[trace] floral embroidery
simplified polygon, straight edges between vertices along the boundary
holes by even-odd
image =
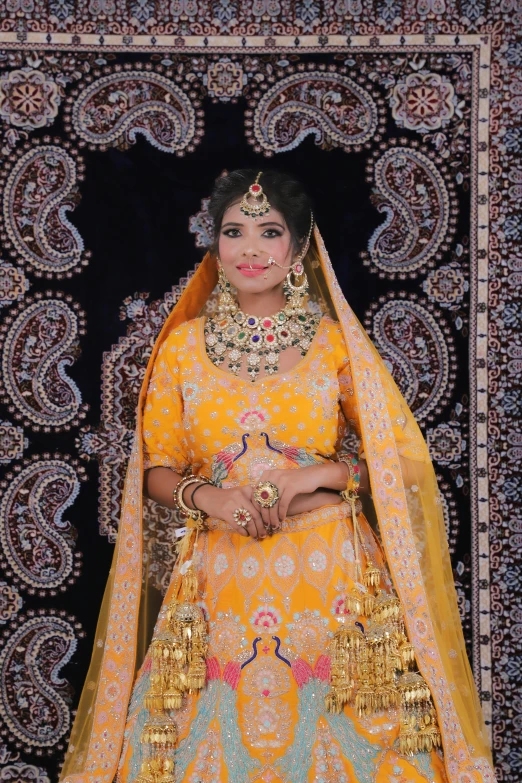
[[[242,568],[242,572],[244,576],[250,579],[254,577],[258,573],[259,569],[259,564],[257,560],[253,557],[248,557],[243,563]]]
[[[225,571],[228,567],[228,562],[225,554],[219,554],[215,559],[214,564],[214,568],[215,572],[219,575]]]
[[[182,396],[185,401],[193,401],[197,400],[199,393],[199,385],[195,383],[188,382],[184,382],[182,386]]]
[[[252,747],[263,748],[274,748],[281,747],[287,744],[290,738],[291,713],[287,704],[279,698],[271,699],[256,699],[252,701],[252,710],[246,717],[246,726]]]
[[[240,425],[243,430],[257,432],[265,427],[270,420],[270,416],[268,412],[259,406],[257,406],[246,411],[234,420]]]
[[[194,771],[188,779],[188,783],[220,783],[221,777],[220,773],[221,767],[221,752],[218,734],[215,730],[210,730],[200,746],[194,764]]]
[[[327,617],[322,617],[319,611],[306,609],[302,612],[293,614],[293,622],[287,624],[288,636],[285,640],[285,644],[292,648],[295,653],[311,663],[315,662],[318,656],[328,649],[329,642],[333,634],[329,629],[329,621]]]
[[[308,561],[310,566],[313,571],[325,571],[327,563],[327,559],[324,553],[317,550],[314,550],[308,557]]]
[[[334,740],[328,729],[323,726],[319,726],[317,733],[317,743],[314,748],[315,765],[314,768],[314,783],[349,783],[349,779],[343,771],[340,748]]]
[[[287,555],[282,555],[274,562],[274,568],[279,577],[291,576],[294,573],[296,566],[292,558]]]
[[[346,610],[346,601],[347,593],[343,593],[336,597],[333,602],[330,610],[332,615],[336,616],[343,616],[347,613]]]
[[[344,559],[352,564],[355,560],[354,548],[352,543],[349,539],[345,539],[342,545],[341,550],[341,554]]]
[[[281,622],[281,617],[275,607],[271,606],[263,607],[256,610],[250,618],[250,622],[256,630],[263,632],[273,631],[275,632],[278,628]]]
[[[231,612],[217,612],[216,620],[209,623],[209,657],[215,656],[221,662],[229,660],[240,653],[245,645],[248,643],[245,637],[246,627],[240,623],[239,618]]]

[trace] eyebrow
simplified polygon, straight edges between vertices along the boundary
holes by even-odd
[[[279,227],[285,231],[285,227],[279,223],[275,221],[267,221],[269,222],[265,222],[257,224],[257,225],[261,227],[265,226],[274,225]],[[242,226],[245,224],[238,222],[230,222],[230,221],[222,225],[222,229],[223,228],[227,226]]]

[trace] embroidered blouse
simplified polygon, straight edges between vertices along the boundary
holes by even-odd
[[[252,381],[240,378],[214,365],[206,354],[204,338],[204,317],[190,320],[169,335],[159,351],[149,386],[144,413],[144,448],[145,468],[167,466],[182,474],[189,468],[210,478],[220,487],[254,483],[265,469],[301,467],[334,458],[342,443],[351,434],[360,437],[358,409],[354,395],[349,359],[340,326],[328,316],[323,316],[307,354],[290,370]],[[393,427],[402,435],[399,417]]]

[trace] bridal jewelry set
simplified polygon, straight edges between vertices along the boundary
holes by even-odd
[[[218,269],[220,293],[216,317],[208,318],[205,324],[205,338],[207,354],[216,367],[227,361],[229,371],[236,375],[240,372],[244,356],[246,356],[247,371],[253,383],[259,375],[263,359],[265,374],[271,375],[279,371],[279,355],[285,348],[293,346],[299,349],[302,356],[306,355],[319,325],[320,315],[312,314],[306,309],[306,298],[308,290],[308,281],[304,268],[303,260],[308,250],[313,224],[312,213],[310,228],[302,251],[290,267],[281,266],[273,257],[269,257],[267,275],[274,265],[282,269],[289,269],[283,288],[287,301],[284,308],[272,316],[258,317],[244,313],[232,295],[231,286],[220,263]],[[251,186],[240,204],[241,211],[255,220],[269,211],[270,205],[258,182],[260,174]]]

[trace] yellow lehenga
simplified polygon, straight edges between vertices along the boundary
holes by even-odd
[[[404,755],[398,742],[400,710],[395,706],[362,716],[350,702],[338,713],[325,709],[325,698],[331,689],[332,645],[337,629],[346,623],[366,632],[368,619],[346,600],[361,584],[354,565],[357,542],[349,506],[345,501],[285,519],[281,532],[260,542],[239,536],[218,518],[207,519],[208,531],[200,533],[195,560],[199,605],[209,626],[205,687],[184,696],[181,708],[171,712],[177,735],[174,780],[193,783],[265,781],[269,783],[448,781],[452,783],[491,783],[494,779],[485,732],[461,630],[436,479],[423,436],[385,366],[340,291],[317,228],[304,266],[325,314],[308,353],[291,371],[252,382],[238,378],[213,365],[205,352],[202,314],[216,283],[215,263],[208,253],[166,322],[152,353],[140,398],[136,436],[126,479],[120,533],[99,622],[93,656],[62,775],[64,783],[111,782],[118,770],[119,783],[135,783],[147,751],[140,738],[149,716],[145,698],[151,687],[151,605],[144,561],[141,486],[143,470],[156,464],[199,473],[224,486],[252,483],[266,467],[295,468],[335,458],[345,436],[354,429],[368,465],[375,516],[382,545],[362,514],[357,516],[364,569],[370,559],[380,571],[383,594],[397,593],[418,667],[432,695],[444,750]],[[175,567],[152,637],[161,638],[168,621],[168,606],[179,590],[180,571]],[[408,488],[403,478],[400,456],[408,461]]]
[[[329,649],[339,624],[367,623],[365,617],[347,613],[346,598],[356,590],[354,534],[347,502],[286,519],[281,532],[262,541],[243,538],[219,519],[206,520],[210,531],[199,534],[199,603],[209,621],[208,686],[201,696],[189,696],[182,709],[174,712],[179,744],[174,756],[176,780],[203,783],[237,783],[255,778],[273,783],[311,781],[388,781],[392,769],[397,781],[444,781],[443,765],[435,753],[405,758],[394,747],[399,727],[399,710],[395,707],[360,720],[352,705],[340,716],[325,711],[325,696],[329,689],[330,662]],[[169,335],[159,351],[144,408],[145,467],[168,466],[183,474],[189,467],[224,487],[256,483],[264,469],[293,469],[335,458],[350,422],[358,430],[358,418],[348,357],[340,327],[325,315],[307,355],[291,371],[253,382],[234,377],[213,365],[205,354],[202,318],[191,320]],[[139,740],[149,714],[143,698],[150,686],[151,655],[149,650],[134,688],[119,776],[121,783],[135,782],[148,750]],[[391,589],[378,546],[369,527],[360,519],[365,546]],[[164,632],[165,612],[161,613],[155,636]],[[163,603],[166,608],[173,598],[174,579]],[[408,446],[397,423],[397,438]]]

